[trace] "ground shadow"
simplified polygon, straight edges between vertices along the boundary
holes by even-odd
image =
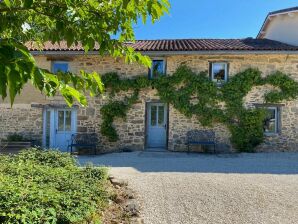
[[[222,154],[214,155],[210,154],[186,153],[162,152],[132,152],[128,153],[115,153],[96,156],[79,156],[78,161],[83,167],[86,163],[90,162],[97,166],[120,167],[130,167],[135,169],[140,172],[188,172],[211,173],[228,173],[251,174],[298,174],[298,153],[258,153],[250,154],[246,153],[236,154]]]

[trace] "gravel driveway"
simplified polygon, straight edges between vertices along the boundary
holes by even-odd
[[[145,223],[152,224],[174,224],[209,223],[213,224],[220,223],[283,223],[298,223],[298,153],[270,153],[248,154],[216,155],[207,155],[163,152],[133,152],[131,153],[116,153],[93,157],[83,156],[79,157],[80,163],[92,162],[97,165],[111,166],[111,175],[127,180],[131,188],[138,192],[143,207],[142,212]]]

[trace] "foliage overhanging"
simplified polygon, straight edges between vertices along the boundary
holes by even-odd
[[[124,57],[127,63],[136,61],[146,66],[150,66],[150,59],[133,50],[126,42],[135,40],[133,26],[139,22],[141,17],[143,24],[150,18],[152,23],[160,19],[161,16],[168,12],[170,6],[168,0],[103,0],[99,1],[95,0],[55,0],[51,1],[47,0],[2,0],[0,4],[0,96],[4,99],[9,96],[11,104],[13,104],[15,96],[20,93],[25,83],[30,82],[45,95],[50,96],[60,92],[70,106],[75,99],[83,106],[87,105],[86,95],[85,92],[91,92],[91,96],[102,93],[102,84],[97,73],[88,74],[84,72],[77,74],[68,73],[66,78],[63,76],[55,76],[49,71],[39,68],[31,54],[24,43],[30,42],[42,49],[42,45],[47,41],[54,43],[58,43],[65,40],[68,46],[81,44],[86,52],[93,49],[97,43],[98,53],[102,55],[107,53],[114,57]]]

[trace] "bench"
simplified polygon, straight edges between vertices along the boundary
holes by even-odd
[[[74,146],[75,147],[79,148],[80,147],[89,148],[94,150],[94,154],[96,155],[96,147],[98,140],[97,134],[95,133],[79,133],[77,134],[72,134],[70,143],[68,146],[69,149],[70,147],[70,152],[72,155],[73,151]]]
[[[34,144],[35,146],[34,141],[1,141],[0,139],[0,153],[6,154],[13,153],[17,153],[24,149],[26,149],[31,148]]]
[[[213,146],[213,150],[215,154],[216,143],[215,140],[215,132],[206,130],[192,130],[187,132],[187,140],[188,152],[190,152],[190,146],[193,145],[212,146]]]

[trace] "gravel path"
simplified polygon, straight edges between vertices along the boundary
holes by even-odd
[[[128,180],[129,186],[139,193],[143,209],[142,212],[145,223],[152,224],[161,224],[220,223],[283,223],[298,223],[298,153],[272,153],[224,155],[206,155],[178,153],[141,152],[117,153],[94,157],[79,157],[80,163],[92,162],[97,165],[111,166],[111,174],[119,178]]]

